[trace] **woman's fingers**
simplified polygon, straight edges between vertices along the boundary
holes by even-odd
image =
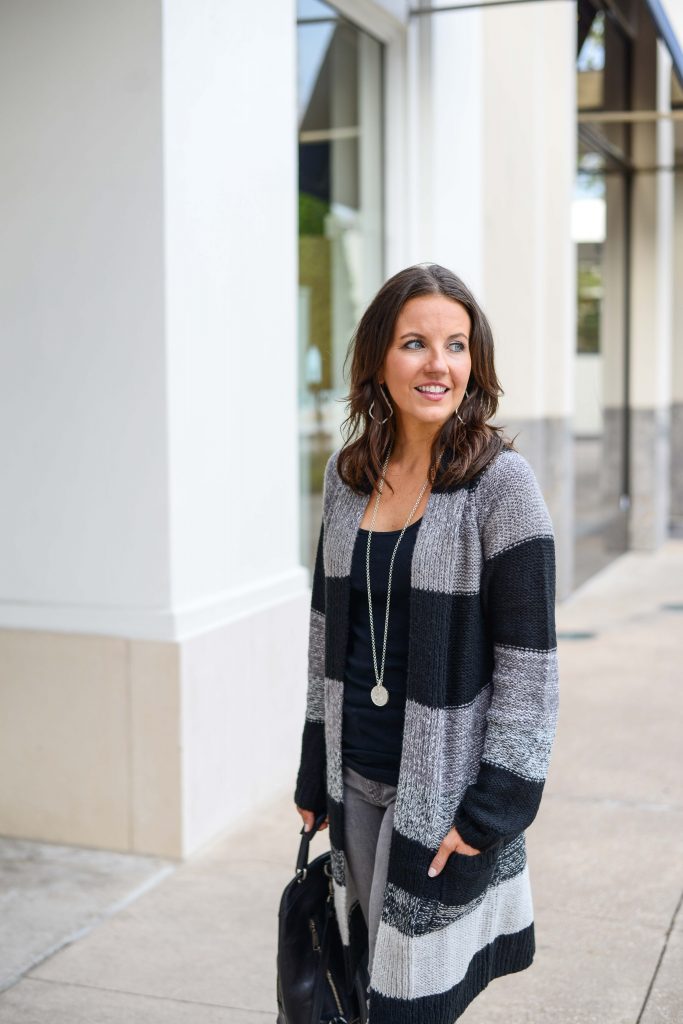
[[[310,831],[315,823],[316,815],[313,811],[303,809],[297,806],[296,808],[302,819],[304,824],[304,831]],[[318,831],[324,830],[328,825],[328,817],[325,817],[323,823],[319,826]]]
[[[475,855],[481,852],[481,851],[465,843],[461,838],[454,826],[442,841],[433,860],[430,865],[428,872],[429,876],[433,877],[440,873],[452,852],[469,855]]]

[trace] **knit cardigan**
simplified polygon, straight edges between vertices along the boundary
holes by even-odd
[[[420,524],[412,558],[405,717],[387,875],[369,990],[370,1024],[452,1024],[491,979],[529,967],[535,954],[535,931],[524,831],[537,815],[551,754],[558,713],[558,668],[555,620],[555,545],[551,519],[532,468],[521,454],[505,446],[471,480],[446,488],[433,484]],[[299,807],[328,814],[335,908],[348,969],[355,972],[367,942],[367,930],[345,857],[342,758],[342,715],[352,552],[370,493],[358,493],[342,482],[337,471],[338,448],[326,462],[323,490],[323,506],[310,603],[307,700],[294,801]],[[444,868],[432,879],[426,871],[452,825],[479,854],[451,853]]]

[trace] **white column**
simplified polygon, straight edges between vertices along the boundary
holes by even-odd
[[[635,168],[632,202],[631,318],[630,386],[632,413],[631,483],[632,502],[629,526],[629,546],[638,549],[657,548],[667,536],[670,502],[670,480],[669,473],[671,384],[673,220],[673,176],[670,170],[652,170],[657,166],[670,168],[673,162],[673,125],[662,118],[658,123],[649,122],[633,125],[633,157]],[[670,109],[670,57],[663,44],[658,42],[650,19],[643,19],[634,50],[634,109]]]
[[[410,262],[433,260],[449,267],[471,287],[491,320],[496,344],[496,366],[504,391],[497,420],[519,435],[517,445],[533,462],[552,511],[557,538],[559,596],[570,591],[573,544],[570,416],[573,405],[573,355],[575,344],[575,268],[571,229],[571,206],[576,155],[575,124],[575,9],[564,3],[414,15],[408,29],[408,145],[410,176]]]
[[[672,347],[672,430],[670,463],[671,473],[671,521],[680,533],[683,528],[683,288],[674,286],[673,303]],[[674,177],[674,282],[683,282],[683,170],[678,170]],[[678,166],[683,165],[683,125],[677,129],[679,136],[675,154],[675,159]]]
[[[573,489],[571,419],[574,400],[575,302],[575,252],[571,234],[571,211],[576,161],[576,126],[575,9],[568,4],[547,4],[494,8],[484,16],[484,144],[482,166],[484,209],[484,304],[490,315],[496,341],[496,367],[505,393],[500,405],[498,419],[512,433],[519,431],[517,446],[533,462],[548,502],[556,532],[557,590],[559,598],[571,592],[573,555]]]
[[[0,833],[182,857],[272,792],[274,777],[293,791],[306,679],[307,571],[299,564],[296,378],[296,14],[294,0],[236,6],[216,0],[120,0],[38,1],[3,5],[0,36],[0,102],[3,154],[0,326],[3,366],[0,382],[3,437],[13,439],[3,463],[0,544],[4,593],[0,625]]]
[[[465,10],[413,17],[409,23],[408,40],[408,117],[406,162],[410,170],[408,191],[410,222],[408,263],[432,261],[446,266],[463,279],[481,299],[483,225],[486,207],[483,185],[482,92],[485,71],[483,64],[481,12]]]

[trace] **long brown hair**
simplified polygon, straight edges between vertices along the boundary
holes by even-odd
[[[499,395],[504,393],[498,381],[494,366],[494,343],[490,324],[472,293],[460,278],[439,264],[429,263],[407,267],[386,281],[368,306],[354,331],[346,358],[352,357],[350,391],[342,400],[347,402],[349,413],[341,426],[345,437],[336,465],[341,479],[355,491],[370,492],[379,484],[384,459],[396,436],[396,415],[390,416],[384,424],[378,421],[387,416],[390,403],[388,394],[376,379],[393,338],[396,321],[405,303],[414,297],[433,294],[445,296],[462,304],[471,318],[470,348],[471,370],[467,388],[468,396],[461,403],[458,411],[464,423],[453,413],[436,434],[431,445],[429,479],[441,489],[448,489],[466,482],[485,467],[504,446],[514,450],[514,441],[503,435],[503,428],[486,422],[496,413]],[[376,420],[370,417],[369,410],[373,401]],[[442,448],[444,453],[437,469],[436,461]]]

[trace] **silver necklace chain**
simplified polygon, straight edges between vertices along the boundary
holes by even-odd
[[[398,546],[421,500],[429,481],[429,477],[424,483],[394,547],[390,562],[388,581],[381,672],[378,672],[371,596],[370,575],[370,545],[372,532],[383,487],[387,468],[393,446],[393,442],[385,459],[368,535],[366,554],[366,573],[370,627],[374,669],[376,684],[371,691],[371,698],[374,704],[381,706],[387,704],[389,693],[383,682],[388,631],[390,599],[393,565]],[[436,463],[440,462],[443,452],[443,448]]]

